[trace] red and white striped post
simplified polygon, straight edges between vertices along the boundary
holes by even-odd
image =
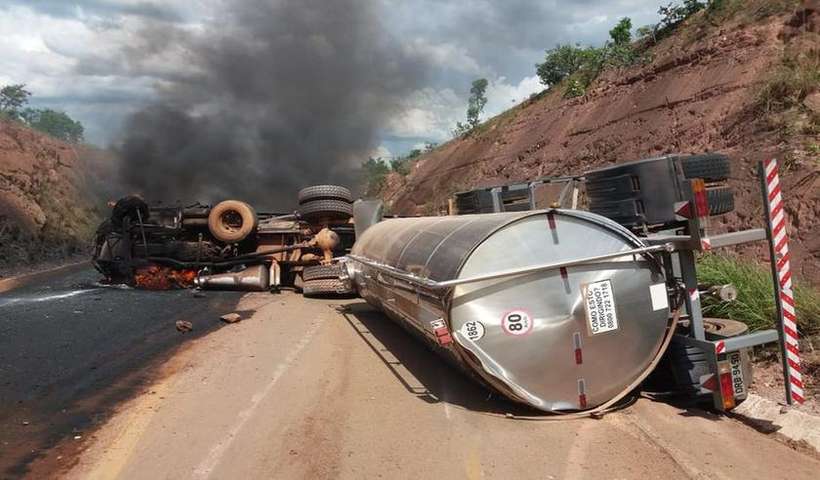
[[[790,265],[790,256],[788,244],[787,222],[778,171],[778,163],[774,158],[760,163],[759,167],[765,207],[770,252],[778,318],[781,351],[785,378],[786,399],[788,404],[803,403],[804,395],[800,363],[797,323]]]

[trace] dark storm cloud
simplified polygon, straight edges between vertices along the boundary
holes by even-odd
[[[124,4],[115,0],[6,0],[6,6],[17,5],[25,6],[45,15],[64,18],[76,18],[80,11],[101,16],[129,15],[148,18],[156,20],[175,21],[180,18],[177,12],[162,5],[162,2],[153,2],[147,1],[130,4]]]
[[[144,194],[149,200],[177,201],[212,200],[229,197],[243,198],[270,209],[294,207],[297,188],[323,182],[354,184],[359,163],[379,142],[378,131],[396,109],[400,98],[420,86],[426,69],[424,63],[408,56],[382,24],[377,3],[369,0],[283,0],[278,2],[251,0],[234,4],[219,16],[221,24],[196,35],[169,25],[150,25],[125,53],[138,66],[166,52],[164,46],[181,51],[192,73],[157,90],[157,101],[127,119],[121,144],[123,181],[130,188]],[[84,64],[79,68],[93,71],[101,66]]]

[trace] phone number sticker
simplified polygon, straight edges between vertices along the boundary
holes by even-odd
[[[612,282],[609,280],[604,280],[587,284],[584,291],[587,322],[589,331],[593,335],[613,331],[618,329],[618,322],[612,287]]]
[[[529,334],[533,327],[533,319],[531,314],[527,311],[523,309],[515,309],[504,313],[502,320],[502,329],[508,334],[516,336],[521,336]]]

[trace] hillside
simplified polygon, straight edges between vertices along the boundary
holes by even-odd
[[[87,250],[94,230],[100,217],[99,186],[89,172],[99,173],[104,161],[96,150],[62,142],[13,122],[0,119],[0,270],[25,266],[29,264],[64,258]]]
[[[737,210],[714,221],[717,230],[730,230],[763,224],[755,166],[759,160],[773,156],[783,161],[787,209],[792,224],[793,250],[803,278],[820,281],[820,238],[815,234],[820,224],[820,92],[816,82],[809,92],[793,90],[805,87],[806,78],[816,79],[820,49],[820,2],[751,2],[718,18],[707,18],[704,11],[692,16],[670,36],[648,50],[650,62],[625,69],[605,70],[582,97],[564,99],[557,87],[482,124],[472,135],[454,140],[419,158],[407,176],[391,174],[380,193],[394,212],[406,214],[431,213],[440,210],[454,191],[554,175],[579,174],[591,168],[669,153],[724,152],[732,157]],[[748,256],[766,256],[762,246],[744,251]]]

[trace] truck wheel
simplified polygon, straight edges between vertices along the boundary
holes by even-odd
[[[673,340],[667,354],[677,389],[683,392],[696,397],[709,396],[700,393],[700,377],[710,373],[705,353],[696,347],[687,346],[681,343],[677,343]],[[706,340],[713,341],[742,335],[748,332],[748,326],[741,322],[727,319],[711,318],[703,318]],[[681,322],[678,326],[686,332],[689,328],[689,322]]]
[[[208,226],[209,230],[214,237],[219,240],[226,243],[234,243],[242,241],[255,231],[258,223],[258,219],[254,209],[246,203],[234,200],[227,200],[217,204],[211,210],[208,216]]]
[[[308,221],[315,221],[323,219],[342,220],[348,220],[352,215],[352,206],[349,202],[338,200],[312,200],[302,205],[298,211],[299,216]]]
[[[716,187],[714,188],[707,188],[707,201],[709,209],[709,215],[712,216],[728,213],[734,210],[734,199],[733,190],[729,187]]]
[[[303,272],[303,280],[308,281],[323,279],[339,279],[343,272],[340,264],[334,264],[330,265],[319,265],[306,267]]]
[[[332,185],[317,185],[304,188],[298,192],[298,202],[301,206],[310,201],[317,200],[338,200],[351,203],[353,199],[350,191],[347,187]]]
[[[141,197],[134,195],[121,198],[114,205],[111,215],[111,224],[116,228],[121,228],[124,218],[129,218],[131,224],[136,224],[141,217],[143,222],[147,222],[150,214],[149,206]]]
[[[731,167],[729,157],[725,155],[716,153],[706,153],[708,154],[694,155],[683,157],[679,157],[679,163],[684,177],[688,179],[701,178],[708,182],[725,180],[730,177]]]
[[[337,279],[317,279],[313,280],[306,280],[303,285],[302,290],[304,296],[310,298],[315,297],[339,295],[349,295],[353,293],[347,282]]]

